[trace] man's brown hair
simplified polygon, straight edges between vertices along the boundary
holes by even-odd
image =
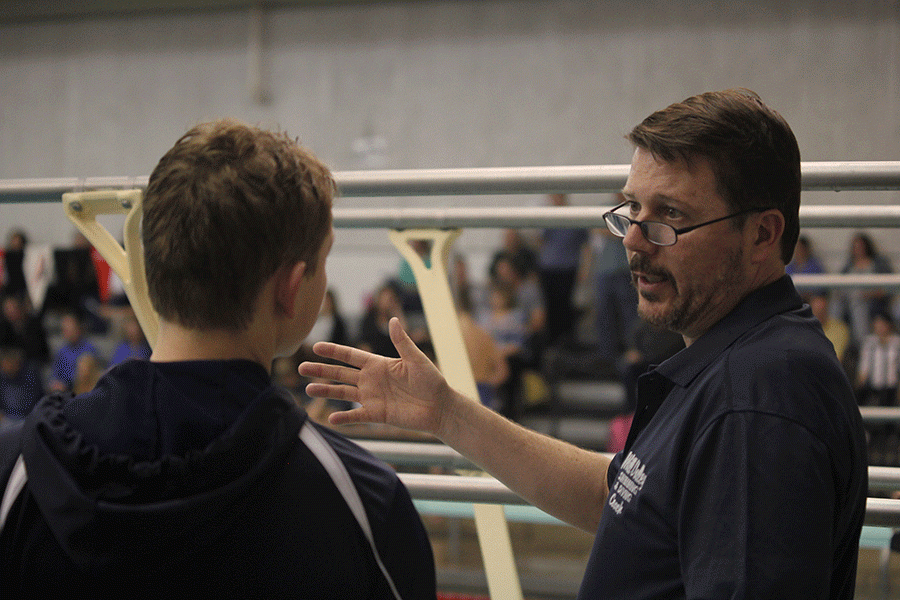
[[[646,150],[665,162],[682,161],[689,165],[694,158],[701,157],[709,161],[715,174],[718,191],[728,205],[736,212],[752,208],[777,208],[785,218],[785,229],[782,239],[781,258],[786,263],[790,262],[799,233],[799,211],[801,188],[800,155],[798,144],[788,124],[779,114],[765,105],[756,93],[745,89],[734,89],[697,95],[653,113],[631,131],[626,137],[636,146]]]
[[[305,261],[308,275],[317,269],[317,254],[331,228],[331,208],[336,186],[328,169],[313,155],[285,134],[267,131],[233,120],[221,120],[198,125],[189,131],[163,156],[151,175],[145,197],[142,233],[150,300],[161,318],[194,329],[243,329],[250,323],[258,296],[265,282],[280,268],[297,261]]]

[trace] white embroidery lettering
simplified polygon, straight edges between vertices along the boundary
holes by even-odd
[[[608,504],[617,514],[621,514],[626,503],[630,503],[642,489],[647,479],[646,469],[641,460],[630,451],[625,459],[613,485]]]
[[[622,501],[617,501],[615,493],[610,495],[609,503],[610,507],[618,514],[622,514],[623,507],[624,505]]]

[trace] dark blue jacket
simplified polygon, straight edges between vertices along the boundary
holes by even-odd
[[[14,505],[0,537],[0,594],[4,597],[182,597],[383,599],[392,597],[361,529],[326,471],[297,436],[306,417],[284,389],[272,385],[264,368],[248,361],[161,363],[129,361],[112,369],[91,393],[73,399],[58,394],[43,399],[22,424],[0,435],[0,486],[4,488],[16,456],[23,454],[29,480]],[[337,433],[318,427],[346,467],[363,501],[380,554],[404,600],[435,599],[435,576],[430,544],[408,493],[391,469]]]

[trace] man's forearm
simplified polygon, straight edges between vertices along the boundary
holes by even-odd
[[[606,477],[609,459],[601,454],[584,450],[562,441],[522,427],[478,403],[454,392],[455,398],[448,403],[437,436],[442,440],[502,482],[528,502],[564,521],[591,533],[595,532],[608,492]]]

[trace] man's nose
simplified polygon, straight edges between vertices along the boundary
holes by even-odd
[[[634,252],[638,252],[646,254],[651,252],[658,246],[648,240],[639,224],[633,222],[629,227],[623,239],[623,244],[627,250]]]

